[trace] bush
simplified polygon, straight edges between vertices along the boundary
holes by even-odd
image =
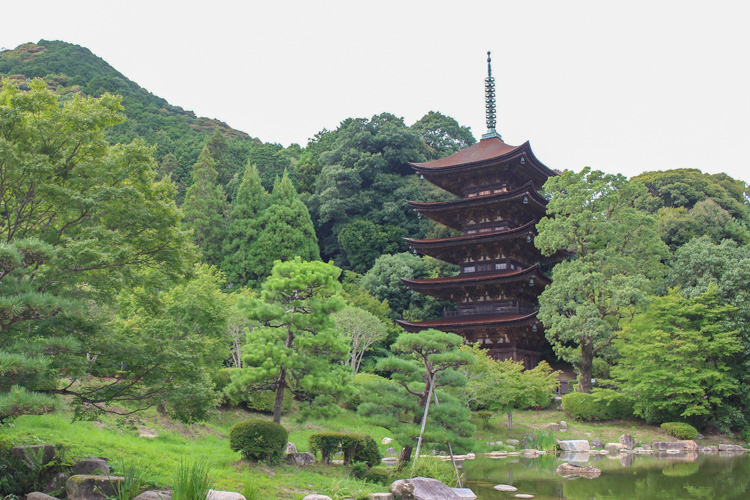
[[[392,477],[390,468],[378,467],[373,467],[368,470],[364,478],[367,482],[381,485],[386,486],[390,486],[394,479]]]
[[[372,386],[380,382],[391,382],[387,379],[372,373],[358,373],[354,375],[353,382],[353,388],[348,399],[344,403],[347,409],[356,410],[362,402],[361,394],[365,391],[371,390]]]
[[[680,422],[668,422],[666,423],[662,423],[660,427],[668,434],[680,440],[689,440],[697,438],[698,432],[696,428],[686,423]]]
[[[493,414],[491,411],[484,410],[476,411],[476,415],[481,419],[483,428],[485,429],[489,429],[489,421]]]
[[[567,394],[562,397],[562,403],[563,409],[572,419],[582,421],[608,420],[631,417],[633,413],[633,405],[631,400],[626,396],[616,391],[605,389],[596,390],[590,394],[576,392]]]
[[[360,462],[365,463],[370,467],[380,464],[381,458],[378,447],[373,438],[368,435],[360,434],[348,434],[332,432],[324,432],[310,435],[308,439],[308,443],[310,450],[314,453],[320,451],[322,463],[330,463],[330,457],[334,454],[340,451],[344,453],[344,464],[348,465],[354,462]]]
[[[741,440],[747,443],[750,443],[750,426],[745,426],[740,432],[738,436]]]
[[[285,451],[288,438],[288,433],[284,427],[273,422],[262,420],[247,420],[236,424],[231,428],[229,436],[231,449],[242,453],[246,458],[257,461],[264,460],[271,462],[277,461]]]

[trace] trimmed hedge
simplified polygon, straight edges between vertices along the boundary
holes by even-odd
[[[344,453],[344,464],[348,465],[354,462],[364,462],[370,467],[380,464],[381,459],[380,452],[373,438],[368,435],[360,434],[350,434],[331,432],[311,434],[308,438],[308,444],[311,451],[316,454],[320,450],[322,462],[328,464],[332,455],[340,451]]]
[[[288,433],[284,427],[274,422],[263,420],[247,420],[235,424],[230,430],[229,436],[231,449],[242,453],[246,458],[257,461],[264,460],[271,462],[277,461],[285,451],[288,440]]]
[[[689,424],[680,422],[667,422],[661,424],[660,428],[668,434],[680,440],[691,440],[696,438],[698,434],[697,429]]]
[[[575,420],[584,421],[609,420],[615,419],[628,418],[633,415],[633,404],[631,399],[626,396],[613,390],[605,389],[596,390],[590,394],[577,392],[567,394],[562,397],[562,406],[565,413]]]

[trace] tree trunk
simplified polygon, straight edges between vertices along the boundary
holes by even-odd
[[[581,343],[581,358],[578,377],[578,387],[580,392],[587,393],[591,393],[591,382],[593,367],[593,342],[588,339],[584,339]]]
[[[404,446],[401,450],[398,459],[398,464],[397,468],[399,469],[406,465],[410,461],[413,449],[413,446]]]
[[[510,430],[514,429],[513,428],[513,417],[512,408],[508,410],[507,417],[507,428]]]
[[[283,401],[286,384],[284,383],[286,374],[286,369],[282,366],[279,376],[277,380],[277,384],[274,407],[273,420],[276,423],[280,424],[283,407]]]

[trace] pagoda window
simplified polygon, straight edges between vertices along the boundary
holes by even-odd
[[[473,193],[468,193],[467,196],[468,198],[472,198],[477,196],[477,193],[475,192],[471,192]]]
[[[498,270],[503,270],[507,269],[507,263],[503,263],[505,262],[501,263],[496,263],[495,265],[495,269]]]
[[[475,229],[471,230],[466,231],[466,234],[476,234],[478,231]]]
[[[479,230],[479,233],[483,233],[492,232],[493,230],[493,228],[491,227],[486,227],[488,228],[483,228]]]
[[[467,273],[472,273],[476,271],[476,270],[475,266],[468,266],[464,267],[464,272]]]
[[[479,192],[479,196],[482,196],[491,194],[491,190],[483,190]]]

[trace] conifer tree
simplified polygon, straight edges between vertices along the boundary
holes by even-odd
[[[277,179],[270,197],[270,205],[262,214],[260,224],[262,228],[252,246],[250,253],[251,268],[257,281],[261,281],[270,275],[275,260],[287,261],[296,257],[300,257],[305,261],[311,261],[320,260],[319,248],[313,224],[306,206],[300,199],[288,175],[285,172],[281,179]]]
[[[193,230],[193,236],[194,240],[203,253],[204,260],[209,264],[218,265],[222,258],[222,244],[224,236],[225,226],[224,216],[226,211],[226,196],[221,186],[216,183],[217,177],[214,160],[211,156],[209,146],[204,146],[194,167],[192,173],[193,184],[188,188],[183,206],[184,227]]]
[[[223,245],[223,252],[222,267],[227,277],[228,283],[238,286],[257,285],[258,281],[255,263],[253,257],[253,244],[258,237],[261,230],[261,217],[268,206],[269,200],[268,194],[262,186],[257,168],[253,165],[249,165],[246,169],[231,208],[229,222]]]

